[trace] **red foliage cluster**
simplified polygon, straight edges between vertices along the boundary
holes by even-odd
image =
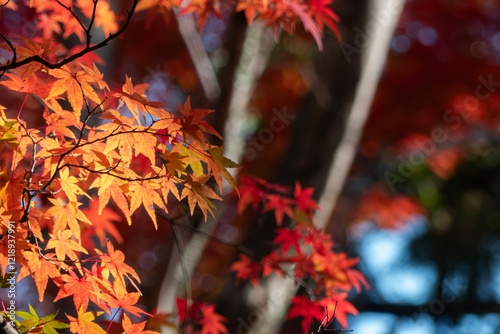
[[[309,296],[299,296],[292,299],[292,304],[288,318],[303,317],[302,324],[304,332],[308,330],[314,318],[320,321],[325,317],[323,310],[326,306],[329,311],[337,310],[336,317],[342,326],[347,327],[346,313],[357,314],[357,310],[346,299],[348,290],[355,288],[359,293],[363,284],[368,289],[368,283],[361,273],[353,268],[359,260],[350,258],[344,252],[337,253],[332,250],[334,245],[330,235],[324,233],[315,227],[312,220],[312,211],[319,209],[312,197],[313,188],[302,188],[297,182],[293,192],[285,187],[268,183],[260,178],[241,177],[242,185],[238,188],[241,195],[237,210],[241,212],[249,206],[256,210],[260,207],[262,212],[274,210],[278,226],[284,225],[283,220],[285,215],[294,222],[284,227],[276,229],[276,236],[273,241],[274,249],[271,253],[255,262],[248,256],[240,253],[239,258],[230,268],[239,279],[248,279],[256,286],[260,279],[273,274],[290,277],[305,288]],[[309,298],[314,295],[314,299]]]

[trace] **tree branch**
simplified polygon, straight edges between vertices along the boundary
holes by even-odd
[[[40,63],[50,69],[59,68],[91,52],[101,48],[105,46],[114,39],[123,33],[129,24],[135,10],[138,0],[134,0],[131,9],[127,11],[128,14],[125,22],[121,28],[115,33],[109,35],[106,39],[99,43],[91,46],[88,39],[87,44],[85,48],[79,52],[75,54],[56,63],[52,63],[44,59],[37,55],[26,58],[18,62],[15,56],[15,48],[13,49],[14,55],[13,59],[9,64],[1,65],[0,67],[0,71],[4,71],[17,68],[24,65],[28,64],[32,62],[36,62]],[[85,29],[86,33],[89,33],[90,29],[89,26],[89,30]],[[12,44],[6,41],[12,49]],[[1,36],[5,41],[5,36]],[[90,35],[87,36],[90,38]]]
[[[20,334],[19,330],[1,314],[0,315],[0,334]]]

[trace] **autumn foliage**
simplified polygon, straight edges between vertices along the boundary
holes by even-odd
[[[17,274],[17,282],[30,275],[34,279],[40,302],[47,300],[46,291],[49,281],[59,289],[53,301],[70,298],[75,306],[74,312],[64,315],[56,313],[40,317],[32,307],[28,310],[17,310],[15,327],[22,332],[52,333],[67,328],[73,333],[107,333],[120,310],[121,330],[127,333],[154,333],[165,320],[165,314],[153,314],[138,307],[141,279],[134,269],[126,264],[125,256],[107,236],[120,241],[122,236],[112,222],[123,217],[131,225],[135,211],[144,210],[157,228],[157,211],[168,212],[168,203],[185,200],[192,215],[197,207],[205,218],[216,215],[214,200],[223,200],[222,185],[227,182],[238,190],[240,213],[250,206],[257,212],[275,212],[277,226],[274,251],[262,259],[252,259],[243,253],[230,267],[237,277],[258,284],[261,278],[272,274],[291,275],[298,282],[309,282],[305,287],[309,295],[295,297],[288,317],[302,317],[302,328],[307,331],[313,319],[322,320],[327,307],[331,315],[334,309],[341,324],[346,327],[346,313],[356,314],[356,309],[345,299],[352,286],[359,290],[367,282],[353,267],[358,260],[347,258],[346,254],[332,252],[333,241],[312,225],[312,213],[319,208],[311,198],[312,189],[303,189],[298,182],[293,191],[252,177],[241,178],[239,186],[226,169],[239,166],[222,156],[223,147],[212,145],[207,139],[208,135],[221,136],[203,119],[214,110],[192,108],[189,98],[175,109],[166,108],[162,103],[150,101],[146,94],[149,84],[136,82],[124,73],[122,87],[109,87],[97,65],[101,61],[94,51],[106,45],[124,32],[136,10],[163,11],[182,6],[179,14],[195,13],[201,28],[209,15],[220,16],[220,6],[233,4],[210,0],[190,1],[185,4],[175,1],[132,1],[127,13],[114,13],[105,0],[30,0],[5,3],[0,10],[0,15],[10,11],[17,11],[36,23],[36,35],[29,40],[17,31],[2,31],[1,36],[1,84],[9,94],[8,107],[0,107],[0,216],[2,239],[0,246],[0,265],[3,277]],[[280,27],[292,33],[300,21],[312,35],[321,49],[321,36],[324,25],[335,31],[337,18],[328,6],[330,1],[301,2],[273,0],[269,1],[239,1],[233,9],[244,12],[248,20],[264,19],[277,33]],[[189,317],[180,303],[177,326],[188,320],[194,321],[202,334],[227,333],[226,319],[216,313],[214,305],[200,304]],[[132,321],[128,315],[150,317],[150,323]],[[91,34],[102,28],[105,38],[97,41]],[[44,119],[41,126],[30,117],[35,113]],[[65,41],[76,36],[79,43],[71,47]],[[282,269],[294,265],[291,273]],[[104,321],[104,314],[113,320]]]

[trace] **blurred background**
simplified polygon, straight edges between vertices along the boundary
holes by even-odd
[[[333,32],[325,30],[323,50],[300,27],[293,36],[281,32],[277,39],[260,21],[248,26],[244,15],[222,8],[223,20],[211,17],[200,32],[193,17],[186,15],[179,18],[162,6],[138,12],[124,36],[101,52],[106,78],[115,86],[121,86],[127,73],[135,83],[149,83],[148,97],[174,108],[189,96],[194,107],[216,109],[209,121],[224,137],[225,155],[243,165],[238,173],[257,176],[269,182],[292,186],[299,180],[304,187],[313,187],[321,208],[315,223],[333,235],[336,249],[360,258],[359,268],[372,286],[350,300],[361,313],[349,318],[349,328],[360,334],[419,333],[500,333],[500,19],[500,2],[491,0],[422,0],[398,1],[336,0],[333,6],[340,19],[341,42]],[[106,218],[116,221],[121,237],[110,237],[125,253],[128,264],[135,268],[142,280],[143,308],[175,312],[175,296],[182,296],[185,281],[179,268],[181,260],[188,264],[193,299],[217,304],[217,311],[229,319],[229,333],[301,333],[299,322],[286,322],[279,310],[287,305],[272,299],[282,287],[271,279],[259,288],[237,281],[227,268],[237,258],[239,246],[252,251],[258,257],[269,253],[274,235],[274,214],[237,216],[234,197],[219,205],[217,221],[203,222],[199,214],[189,220],[184,206],[174,206],[156,231],[139,211],[131,228],[110,210]],[[18,24],[28,38],[33,30],[19,17],[4,17],[1,24],[9,28]],[[36,291],[26,291],[26,304],[38,305]],[[115,11],[124,13],[130,3],[115,1]],[[255,312],[266,308],[266,320]],[[227,243],[216,242],[205,235],[212,235]],[[178,225],[168,224],[174,217]],[[56,307],[64,307],[64,299]]]

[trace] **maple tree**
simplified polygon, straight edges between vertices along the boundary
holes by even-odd
[[[2,317],[13,320],[7,325],[9,331],[56,333],[63,328],[75,333],[157,333],[159,325],[147,331],[145,322],[132,321],[127,314],[148,316],[162,324],[167,324],[166,314],[152,314],[138,307],[141,279],[135,270],[125,262],[125,256],[106,236],[121,240],[121,235],[112,222],[123,216],[130,226],[135,212],[143,209],[157,229],[159,212],[168,214],[172,202],[186,201],[191,215],[198,209],[205,219],[216,216],[214,200],[222,200],[223,181],[229,183],[239,197],[238,212],[243,213],[248,206],[262,213],[273,210],[278,227],[274,242],[276,249],[262,259],[252,259],[245,253],[229,267],[239,279],[249,279],[254,284],[271,273],[291,276],[309,295],[294,297],[289,318],[302,317],[302,329],[307,332],[314,318],[321,322],[324,316],[323,308],[334,311],[342,326],[347,326],[346,313],[356,314],[356,309],[345,299],[352,286],[358,290],[369,284],[354,267],[357,260],[332,251],[333,243],[329,236],[314,227],[311,214],[319,208],[311,197],[313,190],[297,183],[292,192],[286,187],[271,184],[259,178],[243,177],[240,186],[226,169],[240,166],[223,156],[223,147],[212,144],[207,138],[211,136],[223,137],[204,119],[215,110],[192,108],[189,98],[175,109],[168,109],[163,102],[151,101],[146,94],[149,84],[136,82],[125,73],[121,87],[110,87],[96,64],[102,60],[94,53],[122,35],[136,11],[149,10],[148,14],[180,8],[178,15],[195,13],[199,29],[205,25],[209,14],[220,18],[222,5],[233,5],[235,11],[243,11],[250,25],[255,20],[264,20],[277,35],[281,28],[292,34],[300,22],[322,49],[322,30],[326,26],[338,34],[336,23],[339,19],[329,7],[330,1],[242,1],[237,3],[213,1],[170,2],[166,1],[132,1],[126,13],[116,14],[105,0],[32,0],[3,3],[0,14],[17,12],[27,16],[37,27],[31,39],[14,30],[1,31],[1,84],[13,98],[0,107],[1,138],[0,211],[2,235],[0,265],[4,279],[15,275],[18,282],[29,276],[33,277],[40,303],[53,296],[53,301],[70,298],[75,310],[62,316],[56,312],[40,318],[30,304],[29,312],[17,310],[15,320],[7,313]],[[227,333],[226,319],[215,312],[215,305],[201,304],[188,300],[178,308],[180,327],[195,326],[203,334]],[[48,297],[48,283],[55,285],[57,295]],[[36,113],[43,115],[41,125],[29,117]],[[100,28],[105,36],[101,41],[92,35]],[[111,326],[119,315],[121,330]],[[291,265],[295,268],[290,272],[283,268]],[[111,319],[106,326],[104,315]]]

